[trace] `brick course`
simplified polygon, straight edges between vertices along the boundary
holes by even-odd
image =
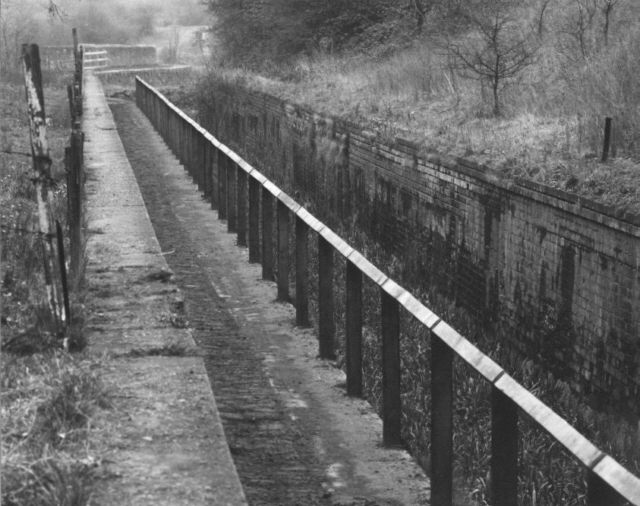
[[[544,361],[552,372],[570,382],[575,390],[599,408],[612,407],[633,417],[640,415],[640,312],[640,218],[534,182],[503,180],[488,168],[463,159],[443,157],[400,138],[390,143],[355,125],[329,117],[264,94],[214,84],[215,90],[205,110],[200,110],[200,122],[225,143],[230,144],[278,184],[294,193],[300,202],[312,202],[320,217],[332,226],[356,224],[390,254],[402,261],[404,284],[418,288],[435,288],[485,323],[495,322],[507,329],[508,345],[524,356]]]

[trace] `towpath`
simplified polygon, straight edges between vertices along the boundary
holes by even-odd
[[[170,319],[186,322],[188,332],[195,340],[215,396],[213,419],[219,414],[225,431],[212,435],[218,444],[225,439],[234,461],[219,463],[236,469],[248,502],[253,505],[326,505],[359,506],[428,504],[429,493],[428,478],[404,450],[382,447],[381,421],[366,402],[345,396],[345,377],[334,363],[317,359],[317,342],[312,330],[296,329],[293,307],[276,302],[276,285],[261,280],[260,267],[248,263],[248,252],[236,246],[234,237],[226,232],[226,224],[219,221],[179,163],[144,116],[130,100],[111,99],[110,104],[125,152],[136,179],[129,178],[113,186],[112,192],[126,191],[138,183],[162,253],[154,252],[153,259],[165,260],[185,301],[170,306]],[[196,416],[190,401],[182,406],[181,417]],[[129,210],[122,208],[114,212],[127,214]],[[106,162],[103,171],[112,170]]]

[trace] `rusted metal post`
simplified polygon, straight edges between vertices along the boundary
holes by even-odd
[[[347,260],[346,265],[346,359],[347,393],[350,396],[362,396],[362,321],[362,272],[351,261]]]
[[[259,221],[260,211],[260,184],[257,180],[250,176],[249,177],[249,263],[259,263],[261,258],[260,251]]]
[[[308,274],[308,257],[307,244],[309,227],[302,219],[296,216],[295,221],[296,249],[296,325],[300,327],[305,327],[309,325],[308,291],[309,287]]]
[[[385,291],[380,288],[381,304],[382,348],[383,400],[383,443],[388,446],[397,446],[402,444],[401,431],[401,399],[400,338],[399,302]]]
[[[452,506],[453,429],[453,351],[439,338],[432,333],[431,342],[431,393],[432,397],[431,410],[431,505],[436,506]]]
[[[217,154],[218,166],[218,216],[220,220],[225,220],[227,217],[227,209],[228,205],[227,194],[226,156],[222,151],[218,150]]]
[[[587,474],[587,502],[588,506],[621,506],[627,503],[615,490],[592,471],[588,469]]]
[[[606,162],[608,159],[610,148],[611,143],[612,121],[612,117],[606,117],[605,120],[604,135],[602,157],[602,162]]]
[[[333,248],[329,242],[319,234],[318,239],[319,279],[319,289],[318,300],[319,306],[318,313],[319,354],[321,358],[330,359],[335,358],[335,348],[334,344],[335,336],[334,308],[333,285]]]
[[[248,201],[247,188],[247,174],[240,166],[236,166],[237,176],[237,208],[238,212],[237,221],[237,242],[238,246],[247,247],[247,205]]]
[[[23,44],[22,51],[24,67],[25,85],[34,173],[33,181],[35,186],[38,211],[39,226],[44,242],[44,272],[47,297],[50,311],[57,326],[61,319],[59,299],[54,282],[56,256],[53,242],[52,213],[52,198],[50,190],[51,180],[51,162],[46,131],[46,119],[40,63],[39,47],[35,44]]]
[[[274,264],[273,241],[273,196],[264,186],[262,189],[262,273],[262,279],[272,281],[274,278]]]
[[[278,301],[290,301],[289,288],[289,270],[290,266],[289,243],[289,210],[284,203],[278,200],[277,204],[278,256],[277,285]]]
[[[518,413],[516,404],[496,388],[492,386],[492,427],[491,432],[492,438],[491,469],[491,504],[495,506],[511,506],[517,504],[518,448]]]
[[[237,173],[234,162],[230,159],[226,158],[227,196],[227,229],[229,233],[233,233],[237,232],[237,218],[238,214],[237,203],[237,183],[236,179]]]

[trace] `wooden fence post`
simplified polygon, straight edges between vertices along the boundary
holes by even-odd
[[[69,295],[69,289],[67,279],[65,256],[64,249],[64,240],[62,228],[59,222],[56,220],[56,232],[58,255],[59,265],[61,280],[61,284],[63,299],[64,314],[65,316],[64,320],[67,326],[70,324],[71,319]]]
[[[220,149],[217,154],[218,166],[218,216],[220,220],[225,220],[227,217],[227,209],[228,205],[227,194],[226,156]]]
[[[380,287],[381,305],[382,347],[382,369],[383,377],[382,381],[383,397],[383,441],[386,446],[397,446],[402,444],[401,431],[401,395],[400,344],[399,335],[400,331],[399,316],[399,302]]]
[[[70,239],[70,258],[71,276],[74,284],[78,282],[81,273],[82,251],[82,229],[83,215],[82,211],[83,179],[83,155],[84,133],[74,129],[71,134],[70,139],[69,156],[67,162],[67,186],[68,208],[68,219]]]
[[[511,506],[517,504],[518,448],[518,413],[516,404],[496,388],[492,386],[492,417],[491,434],[492,438],[491,469],[491,504],[495,506]]]
[[[60,311],[59,299],[54,280],[56,269],[56,256],[53,242],[52,215],[52,198],[50,190],[51,180],[51,162],[46,132],[46,119],[40,63],[39,47],[35,44],[23,44],[22,49],[26,92],[33,164],[35,174],[33,179],[36,190],[36,196],[38,208],[39,227],[44,243],[44,272],[47,297],[50,311],[57,328],[62,317]]]
[[[615,490],[592,471],[588,469],[587,474],[587,502],[588,506],[621,506],[627,503]]]
[[[362,324],[363,320],[362,315],[362,272],[351,261],[347,260],[346,263],[346,359],[347,393],[350,396],[362,396]]]
[[[273,196],[264,186],[262,189],[262,273],[262,279],[272,281],[274,277],[273,231]]]
[[[247,173],[238,165],[236,166],[237,178],[237,199],[236,197],[238,214],[237,219],[237,242],[238,246],[247,247],[247,206],[248,202],[247,187]]]
[[[234,163],[231,159],[225,158],[226,167],[227,189],[227,229],[229,233],[237,233],[237,228],[237,183],[236,179],[237,173],[234,166]]]
[[[296,216],[295,221],[296,251],[296,326],[303,327],[309,326],[308,287],[308,257],[307,244],[309,227],[302,219]]]
[[[289,288],[289,269],[290,265],[289,244],[289,210],[284,203],[278,200],[277,204],[278,256],[277,284],[278,292],[277,298],[281,301],[290,301]]]
[[[259,263],[261,258],[260,251],[260,236],[259,232],[260,202],[260,183],[254,178],[249,175],[249,263]]]
[[[610,148],[611,143],[612,121],[612,117],[606,117],[605,120],[604,135],[602,157],[601,161],[605,163],[608,159]]]
[[[335,336],[334,309],[333,286],[333,248],[329,242],[322,236],[318,234],[319,281],[319,292],[318,296],[319,310],[318,323],[319,345],[319,354],[321,358],[330,359],[335,358],[334,340]]]
[[[453,439],[453,352],[442,340],[432,333],[431,340],[431,487],[431,505],[436,506],[452,506],[452,475],[453,453],[452,443]]]

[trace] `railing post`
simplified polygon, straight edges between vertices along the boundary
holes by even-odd
[[[333,249],[330,243],[319,234],[318,239],[319,275],[319,315],[318,319],[319,347],[319,354],[321,358],[330,359],[335,358],[334,342],[335,334],[334,311],[333,286]]]
[[[309,227],[302,219],[296,216],[295,221],[296,251],[296,296],[295,300],[296,306],[296,326],[303,327],[309,326],[308,291],[308,257],[307,244]]]
[[[274,278],[273,231],[273,196],[264,186],[262,189],[262,273],[262,279],[272,281]]]
[[[277,214],[278,220],[277,224],[278,232],[278,261],[277,284],[278,300],[283,301],[290,301],[289,290],[289,268],[290,264],[289,253],[289,210],[284,203],[279,200],[277,202]]]
[[[592,471],[588,469],[587,474],[587,502],[588,506],[620,506],[626,503],[624,500],[615,490]]]
[[[247,247],[247,201],[248,197],[247,192],[247,173],[238,165],[236,166],[237,178],[237,199],[236,197],[238,214],[237,219],[237,242],[238,246]]]
[[[492,386],[492,418],[491,433],[492,437],[491,470],[491,505],[496,506],[511,506],[517,504],[517,489],[518,437],[518,413],[516,404],[496,388]]]
[[[382,349],[382,370],[383,376],[382,380],[383,398],[383,441],[386,446],[397,446],[402,443],[401,434],[401,395],[400,391],[401,385],[400,354],[399,333],[400,329],[399,318],[399,304],[397,300],[382,289],[380,289],[381,303]]]
[[[226,163],[227,191],[227,226],[228,232],[233,233],[237,232],[237,183],[236,179],[237,173],[234,166],[235,165],[232,160],[227,158],[225,161]]]
[[[202,190],[205,201],[208,196],[209,189],[208,186],[208,173],[207,156],[207,152],[206,147],[208,143],[202,133],[198,132],[198,137],[199,141],[198,145],[200,156],[200,169],[202,185]]]
[[[211,171],[212,165],[211,161],[212,147],[210,143],[202,136],[203,167],[204,181],[204,193],[205,199],[212,201],[212,182]]]
[[[210,197],[211,209],[218,209],[219,207],[218,196],[219,198],[217,173],[218,167],[218,157],[217,155],[218,151],[216,147],[209,142],[206,143],[209,145],[210,153],[209,163],[210,185]]]
[[[432,397],[431,414],[431,505],[436,506],[452,506],[452,474],[453,452],[452,446],[453,380],[453,351],[439,338],[432,333],[431,340],[431,393]]]
[[[228,199],[227,198],[227,185],[226,166],[227,168],[226,156],[222,151],[218,150],[217,156],[218,162],[218,200],[219,204],[218,209],[218,216],[220,220],[225,220],[227,216]]]
[[[260,183],[254,178],[249,176],[249,263],[259,263],[261,258],[260,251],[259,219],[260,211]]]
[[[346,265],[346,359],[347,393],[350,396],[362,396],[362,284],[362,272],[351,261],[347,260]]]

